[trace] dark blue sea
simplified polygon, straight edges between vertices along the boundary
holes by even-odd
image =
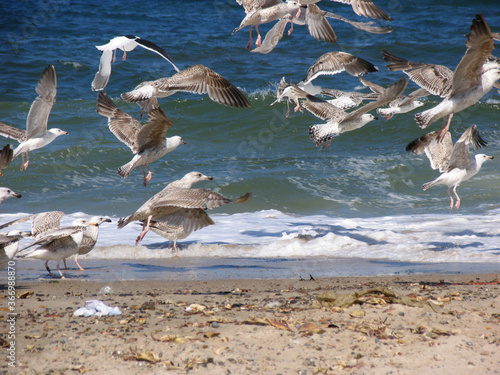
[[[453,117],[451,131],[454,141],[474,123],[489,146],[480,151],[496,158],[482,166],[480,173],[457,188],[463,204],[451,213],[445,185],[423,191],[420,185],[438,176],[425,157],[407,153],[404,146],[426,132],[416,125],[413,112],[371,122],[361,129],[340,135],[325,149],[316,148],[308,135],[308,126],[322,122],[309,113],[292,112],[287,119],[285,103],[270,105],[276,98],[276,88],[282,77],[295,83],[303,79],[309,67],[325,52],[345,51],[374,63],[380,70],[365,77],[385,87],[402,78],[402,72],[389,72],[380,52],[384,49],[410,60],[440,64],[454,69],[466,51],[465,40],[475,14],[483,14],[494,32],[500,32],[500,6],[497,1],[375,1],[394,20],[390,23],[357,16],[350,6],[326,0],[318,3],[319,7],[354,21],[395,28],[390,34],[368,34],[340,21],[329,19],[339,39],[334,45],[312,39],[305,26],[295,26],[292,35],[285,34],[275,50],[265,55],[247,51],[248,27],[231,35],[246,14],[235,1],[7,1],[0,2],[0,121],[24,129],[39,77],[48,63],[56,67],[58,82],[57,100],[49,118],[49,125],[70,133],[31,153],[28,171],[20,171],[21,160],[17,157],[0,178],[0,183],[23,195],[22,199],[8,199],[0,205],[0,223],[29,214],[52,210],[65,211],[64,226],[75,218],[102,214],[114,221],[102,226],[97,248],[80,261],[106,259],[108,269],[120,264],[120,278],[134,278],[134,270],[123,266],[123,259],[132,259],[135,265],[146,259],[172,258],[166,239],[149,232],[141,246],[133,246],[141,226],[134,224],[118,231],[116,219],[130,214],[167,184],[191,171],[199,171],[215,179],[198,185],[234,199],[248,191],[254,192],[251,202],[243,205],[226,205],[209,212],[217,224],[197,231],[180,243],[182,258],[216,258],[223,263],[232,259],[282,259],[326,259],[313,264],[320,268],[336,259],[358,259],[410,264],[490,264],[493,270],[500,270],[500,93],[495,89],[473,106]],[[167,135],[180,135],[188,143],[150,165],[153,180],[144,188],[139,167],[123,180],[115,170],[132,158],[132,152],[109,131],[106,119],[96,112],[97,93],[91,90],[91,83],[99,66],[100,52],[94,46],[105,44],[113,37],[132,34],[161,46],[180,69],[201,63],[225,77],[245,94],[252,107],[240,110],[215,103],[205,95],[178,93],[159,102],[173,123]],[[122,100],[119,94],[132,90],[139,82],[171,76],[176,72],[169,63],[157,55],[138,46],[122,62],[122,51],[118,51],[106,92],[120,108],[139,120],[140,107]],[[363,90],[357,78],[345,73],[317,78],[314,83],[323,87],[349,91]],[[37,268],[25,278],[45,277],[42,261],[22,261],[19,267]],[[424,97],[425,109],[438,105],[440,98]],[[274,23],[260,26],[263,36]],[[426,131],[440,129],[439,120]],[[410,81],[407,92],[418,88]],[[14,141],[0,138],[1,146]],[[29,222],[19,227],[29,229]],[[31,242],[22,240],[21,247]],[[329,275],[327,268],[320,275]]]

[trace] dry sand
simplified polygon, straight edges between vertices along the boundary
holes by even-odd
[[[313,280],[233,280],[177,282],[139,281],[116,282],[107,284],[76,280],[60,280],[17,285],[16,368],[3,367],[7,373],[32,374],[177,374],[182,373],[215,374],[500,374],[500,286],[499,275],[413,275],[415,276],[326,278]],[[91,299],[97,299],[112,307],[119,306],[123,315],[108,317],[76,317],[72,313]],[[7,289],[3,285],[1,336],[4,346],[8,346]],[[112,289],[110,294],[99,293],[106,285]]]

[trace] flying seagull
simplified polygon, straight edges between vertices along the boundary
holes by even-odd
[[[118,229],[122,228],[133,221],[143,221],[143,230],[136,240],[136,245],[141,241],[149,230],[150,224],[152,220],[158,220],[162,221],[170,215],[176,215],[179,209],[212,209],[231,202],[238,203],[246,203],[252,197],[250,192],[233,201],[221,195],[206,189],[190,189],[195,183],[206,180],[213,180],[213,178],[198,172],[190,172],[181,179],[173,182],[168,185],[161,191],[155,195],[146,202],[134,213],[128,217],[120,218],[118,222]]]
[[[5,137],[14,139],[21,143],[14,151],[13,158],[21,154],[23,162],[20,170],[27,170],[29,163],[29,151],[35,150],[46,146],[59,136],[68,134],[67,132],[57,128],[47,129],[48,118],[51,110],[56,100],[57,86],[57,79],[55,67],[49,64],[44,70],[36,89],[38,96],[32,104],[27,119],[26,130],[19,129],[0,122],[0,135]],[[26,155],[26,163],[24,160],[24,155]]]
[[[148,168],[148,164],[162,157],[168,153],[176,149],[180,144],[187,144],[178,136],[170,137],[166,138],[167,131],[173,124],[158,105],[148,113],[148,122],[143,126],[136,120],[129,115],[119,109],[107,95],[103,90],[98,94],[97,108],[97,112],[101,115],[108,118],[108,126],[111,131],[116,137],[130,148],[135,155],[130,162],[118,168],[118,174],[124,178],[128,176],[135,167],[140,166],[143,176],[143,183],[145,187],[151,179],[152,173]],[[148,175],[144,174],[143,165],[148,171]]]
[[[95,47],[102,52],[100,61],[99,70],[96,74],[92,83],[92,91],[99,91],[104,89],[108,83],[111,73],[111,63],[116,61],[116,50],[118,49],[124,50],[123,59],[125,61],[128,52],[134,50],[138,45],[148,50],[155,52],[171,63],[177,72],[181,71],[178,68],[162,48],[151,42],[136,36],[130,35],[126,35],[124,36],[119,36],[112,39],[106,44]]]
[[[457,188],[460,183],[473,177],[480,169],[483,163],[487,160],[492,160],[494,156],[488,156],[484,154],[476,154],[473,158],[468,148],[471,143],[475,149],[477,149],[487,144],[479,135],[476,125],[471,125],[462,135],[453,147],[450,132],[446,133],[442,141],[438,141],[439,132],[431,132],[411,142],[406,148],[407,151],[412,151],[416,154],[426,153],[431,163],[432,169],[439,169],[442,174],[434,180],[422,185],[424,191],[436,185],[441,184],[448,186],[448,194],[450,198],[450,211],[454,206],[457,210],[460,205],[460,198],[456,191]],[[456,199],[455,207],[453,198],[450,193],[452,186]]]

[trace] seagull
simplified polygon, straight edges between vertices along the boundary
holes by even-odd
[[[444,69],[439,66],[417,66],[416,79],[423,79],[427,82],[430,77],[431,82],[421,84],[416,82],[433,94],[433,86],[441,90],[440,94],[444,99],[437,106],[415,115],[415,119],[421,128],[425,128],[437,120],[444,117],[443,125],[440,131],[439,137],[440,141],[448,131],[453,114],[461,111],[477,103],[485,94],[489,92],[500,78],[500,61],[490,55],[494,48],[494,40],[490,29],[484,17],[478,14],[472,23],[466,42],[467,50],[454,72]],[[409,69],[413,70],[414,65],[410,64]]]
[[[22,155],[23,163],[20,170],[26,170],[29,164],[29,151],[41,148],[47,145],[59,136],[68,134],[67,132],[57,128],[47,129],[48,118],[53,105],[56,101],[57,83],[56,71],[54,65],[48,65],[44,70],[36,89],[38,96],[33,103],[28,114],[26,131],[16,128],[0,122],[0,135],[5,137],[14,139],[21,143],[14,151],[13,158],[17,157],[20,153]],[[26,163],[24,160],[24,155],[26,155]]]
[[[143,230],[136,240],[136,245],[142,240],[149,229],[150,224],[152,220],[162,220],[161,218],[171,215],[175,215],[179,208],[190,209],[200,208],[212,209],[231,202],[238,203],[247,203],[251,197],[251,193],[248,193],[233,201],[209,190],[203,189],[190,189],[197,182],[214,179],[212,177],[204,175],[199,172],[190,172],[181,179],[173,182],[168,185],[161,191],[155,195],[146,202],[134,213],[128,217],[120,218],[118,222],[118,229],[122,228],[133,221],[144,221]]]
[[[338,108],[343,109],[348,109],[356,107],[360,105],[364,101],[370,101],[377,100],[379,96],[379,93],[366,93],[354,91],[348,92],[343,91],[334,89],[323,89],[321,92],[322,95],[333,97],[333,98],[326,101]]]
[[[333,29],[325,18],[332,18],[347,23],[356,28],[363,31],[376,34],[384,34],[392,32],[394,28],[388,27],[371,26],[374,22],[354,22],[333,13],[321,10],[317,7],[312,7],[308,5],[305,13],[300,13],[300,17],[294,21],[295,24],[302,25],[307,25],[310,33],[314,38],[332,43],[336,42],[337,38]],[[287,23],[292,21],[292,15],[289,14],[278,21],[266,34],[264,40],[259,47],[254,48],[249,52],[257,52],[263,54],[268,54],[274,49],[282,38]],[[305,2],[301,0],[301,3]]]
[[[249,41],[246,48],[249,49],[252,41],[252,28],[254,25],[258,35],[256,43],[257,47],[260,47],[261,43],[261,36],[257,27],[261,24],[279,20],[289,15],[293,16],[290,19],[292,23],[292,27],[289,32],[289,35],[293,29],[293,19],[299,10],[300,6],[297,1],[290,1],[284,2],[280,0],[260,0],[254,1],[238,0],[236,1],[245,8],[246,16],[241,22],[239,26],[233,30],[232,35],[244,27],[249,26]]]
[[[178,249],[176,245],[177,241],[188,237],[192,232],[213,224],[214,226],[215,222],[208,216],[204,208],[188,208],[180,207],[172,210],[172,212],[156,220],[151,220],[149,227],[153,232],[169,240],[169,249],[170,247],[170,242],[174,241],[174,249],[177,255],[179,255]],[[146,224],[146,220],[142,220],[141,222],[143,226]]]
[[[4,147],[0,152],[0,176],[4,175],[3,174],[3,170],[7,168],[10,164],[13,158],[13,150],[12,145],[8,144],[4,146]]]
[[[45,260],[45,266],[51,277],[58,277],[53,274],[48,266],[49,260],[57,260],[57,269],[62,279],[65,278],[59,267],[60,260],[76,254],[82,243],[84,231],[90,226],[96,226],[96,224],[90,222],[82,225],[60,228],[60,220],[64,214],[61,212],[47,212],[33,218],[32,228],[39,229],[33,235],[37,241],[19,251],[18,257],[25,258],[32,258]],[[42,228],[36,228],[40,224]]]
[[[376,101],[369,103],[358,109],[351,112],[346,112],[325,101],[317,100],[306,100],[300,104],[316,116],[328,122],[324,124],[313,125],[309,127],[309,134],[311,138],[318,146],[323,144],[323,149],[329,145],[334,137],[346,132],[358,129],[370,122],[378,118],[366,112],[387,104],[402,94],[408,82],[408,79],[402,79],[387,88],[381,93]]]
[[[150,99],[154,98],[162,98],[170,96],[180,91],[198,94],[208,94],[210,99],[218,103],[237,108],[250,107],[249,102],[239,90],[226,79],[219,74],[201,64],[197,64],[186,69],[170,77],[163,78],[153,81],[142,82],[132,91],[121,94],[122,99],[128,102],[147,102],[141,104],[143,112],[151,107]]]
[[[100,61],[99,70],[96,74],[92,83],[92,91],[99,91],[104,89],[108,83],[111,73],[111,62],[115,62],[117,49],[124,50],[123,59],[124,62],[126,58],[127,52],[134,50],[138,45],[148,50],[155,52],[171,63],[177,72],[181,71],[178,68],[162,48],[151,42],[136,36],[128,35],[124,36],[119,36],[112,39],[106,44],[95,47],[102,52]]]
[[[88,220],[83,218],[77,219],[73,221],[72,226],[87,226],[87,230],[83,232],[83,237],[82,242],[75,256],[75,262],[81,271],[85,270],[81,266],[78,261],[78,255],[84,255],[89,253],[94,247],[97,241],[99,230],[100,225],[105,222],[111,222],[110,218],[106,218],[99,216],[94,216]],[[64,258],[63,260],[66,269],[66,260]]]
[[[462,135],[453,147],[450,132],[446,133],[442,141],[438,141],[439,132],[431,132],[417,139],[406,146],[406,151],[412,151],[416,154],[426,153],[431,163],[432,169],[439,169],[442,173],[439,177],[432,181],[421,185],[424,191],[436,185],[441,184],[448,186],[448,194],[450,198],[450,210],[458,209],[460,205],[460,198],[457,193],[456,189],[460,183],[473,177],[480,169],[483,163],[487,160],[491,160],[495,157],[482,154],[478,154],[472,157],[468,148],[471,143],[475,149],[477,149],[487,144],[479,135],[476,125],[471,125]],[[455,207],[453,198],[450,193],[451,186],[456,198]]]
[[[152,174],[147,165],[174,150],[181,144],[186,144],[180,136],[166,137],[167,130],[173,125],[172,123],[159,106],[148,112],[148,122],[143,126],[129,115],[119,109],[107,95],[104,91],[100,91],[98,96],[97,107],[97,112],[101,115],[108,118],[108,126],[111,131],[116,137],[130,148],[135,155],[130,162],[118,168],[118,173],[121,177],[126,178],[136,166],[140,166],[143,176],[143,185],[147,187],[147,182],[151,181]],[[144,174],[143,165],[148,171],[148,175]]]
[[[307,75],[303,81],[306,85],[321,75],[332,75],[340,73],[344,71],[353,76],[357,76],[372,72],[378,71],[378,68],[369,62],[346,52],[337,51],[323,54],[316,61],[308,70]]]
[[[0,187],[0,203],[2,203],[5,199],[14,197],[17,198],[22,198],[22,195],[17,193],[16,193],[9,188],[5,187]]]
[[[0,234],[0,270],[3,270],[8,264],[15,256],[18,250],[19,241],[23,238],[31,235],[31,232],[22,232],[17,230],[13,230],[5,234]]]
[[[420,97],[431,95],[426,89],[420,88],[407,95],[402,95],[398,97],[389,103],[389,108],[378,108],[377,113],[384,117],[386,121],[390,119],[396,114],[400,114],[409,112],[414,109],[422,106],[425,104],[423,102],[416,100]],[[371,89],[375,93],[379,94],[383,92],[384,88],[378,85],[367,80],[360,76],[359,79],[363,85]]]

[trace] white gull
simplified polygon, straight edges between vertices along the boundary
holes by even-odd
[[[134,50],[138,45],[148,50],[155,52],[171,63],[175,70],[179,72],[178,68],[162,48],[151,42],[136,36],[128,35],[115,37],[106,44],[95,47],[102,52],[99,69],[95,76],[91,86],[93,91],[99,91],[104,89],[108,83],[111,73],[111,61],[115,62],[116,56],[116,50],[120,49],[124,52],[123,57],[124,61],[126,58],[127,52]]]
[[[490,156],[483,154],[477,154],[472,158],[469,149],[470,143],[476,149],[487,144],[479,135],[476,125],[471,125],[462,135],[453,147],[449,132],[447,132],[442,142],[438,142],[438,132],[432,132],[410,143],[407,147],[407,151],[412,151],[417,154],[425,152],[431,163],[433,169],[438,169],[443,173],[433,181],[421,185],[424,191],[438,184],[446,185],[448,188],[448,194],[450,198],[450,211],[454,206],[457,210],[460,205],[460,198],[457,193],[456,190],[460,183],[469,179],[475,175],[480,169],[483,163],[487,160],[492,160],[494,156]],[[455,207],[453,198],[449,192],[452,187],[456,198]]]
[[[31,106],[27,119],[26,130],[18,129],[0,122],[0,135],[5,137],[14,139],[21,143],[14,151],[13,158],[21,154],[23,162],[20,170],[27,169],[29,162],[29,152],[46,146],[59,136],[68,134],[67,132],[57,128],[47,129],[48,118],[51,110],[56,100],[57,86],[57,80],[55,66],[49,65],[44,70],[36,89],[38,96]],[[26,163],[24,160],[24,155],[26,155]]]

